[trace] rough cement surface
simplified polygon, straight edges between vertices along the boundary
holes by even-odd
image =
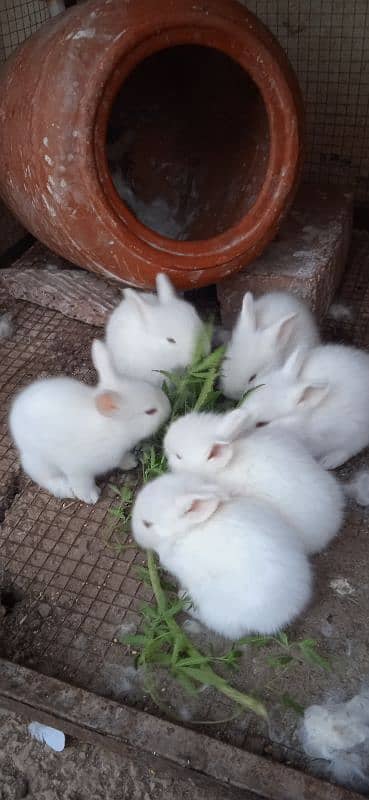
[[[170,769],[166,771],[161,764],[158,770],[149,765],[142,755],[134,754],[123,762],[120,756],[97,746],[88,745],[72,740],[63,752],[55,753],[29,736],[26,722],[14,714],[0,710],[0,800],[20,800],[24,797],[33,800],[242,800],[253,800],[254,795],[226,789],[204,779],[194,780],[188,774]]]
[[[251,265],[221,282],[217,286],[223,325],[231,327],[241,307],[244,293],[249,290],[258,295],[268,291],[283,290],[291,291],[306,301],[320,319],[324,316],[339,284],[345,266],[351,235],[352,223],[353,195],[336,187],[327,186],[323,187],[304,185],[299,191],[292,207],[275,238],[258,259]]]
[[[86,270],[75,268],[68,262],[53,253],[40,243],[36,243],[9,268],[0,271],[0,280],[9,293],[15,298],[35,303],[41,306],[59,311],[68,317],[79,320],[91,325],[103,326],[107,318],[120,299],[120,290],[118,285],[103,279]]]

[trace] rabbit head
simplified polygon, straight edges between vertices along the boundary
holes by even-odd
[[[174,540],[207,521],[226,498],[226,494],[218,487],[206,482],[199,482],[198,478],[187,475],[166,474],[157,478],[144,486],[138,494],[134,506],[132,514],[132,530],[134,538],[141,547],[157,549],[165,541]]]
[[[102,416],[130,424],[133,428],[137,427],[141,439],[151,435],[166,421],[170,413],[170,404],[168,398],[160,388],[144,381],[119,377],[113,369],[106,345],[101,340],[94,340],[92,344],[92,360],[98,375],[98,384],[95,391],[94,401],[97,409]]]
[[[156,279],[157,297],[130,289],[124,291],[125,302],[130,312],[130,317],[134,327],[136,335],[131,344],[132,348],[139,348],[138,361],[144,360],[150,370],[172,371],[185,368],[190,362],[193,355],[197,339],[203,328],[203,324],[195,308],[188,302],[177,295],[169,279],[163,274],[159,274]]]
[[[328,383],[313,383],[304,381],[301,375],[308,353],[301,349],[297,349],[289,357],[283,366],[260,375],[259,380],[252,383],[250,388],[254,389],[245,400],[241,408],[245,414],[245,427],[252,428],[276,424],[283,427],[293,429],[301,424],[305,416],[310,414],[327,398],[330,388]]]
[[[283,317],[269,326],[261,328],[257,322],[255,304],[252,293],[248,292],[244,295],[241,311],[236,323],[231,339],[227,349],[222,369],[221,385],[225,396],[238,400],[254,381],[258,381],[261,372],[269,371],[283,355],[284,350],[291,341],[296,328],[297,318],[297,313],[291,313]]]
[[[171,469],[176,472],[187,471],[200,472],[208,477],[215,476],[230,463],[234,454],[234,442],[242,433],[245,426],[245,413],[243,409],[237,409],[226,414],[202,413],[192,412],[178,419],[171,424],[164,439],[164,449]]]

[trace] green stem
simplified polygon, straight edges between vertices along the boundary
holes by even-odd
[[[209,665],[201,669],[187,667],[184,672],[201,684],[207,684],[212,686],[242,707],[253,712],[266,719],[268,715],[265,706],[259,701],[247,694],[240,692],[232,687],[221,677],[214,672]],[[152,551],[147,551],[147,561],[150,578],[158,609],[162,613],[166,620],[168,627],[176,638],[180,637],[190,655],[200,659],[202,658],[202,654],[192,644],[186,635],[173,618],[165,614],[167,607],[166,596],[161,586],[159,574],[155,560],[155,557]]]
[[[223,694],[245,709],[252,711],[263,718],[267,719],[268,715],[264,704],[246,693],[240,692],[226,682],[223,678],[218,675],[209,667],[199,670],[195,668],[186,668],[186,673],[195,680],[204,684],[211,685]]]
[[[153,551],[149,550],[147,552],[147,561],[150,579],[154,593],[157,604],[158,609],[161,613],[165,612],[167,606],[166,597],[164,592],[161,586],[159,573],[156,565],[155,558]]]

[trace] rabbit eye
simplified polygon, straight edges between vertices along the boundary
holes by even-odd
[[[182,460],[182,456],[180,454],[176,453],[176,457],[178,460]]]
[[[257,375],[258,374],[255,374],[251,376],[249,380],[249,383],[253,382],[256,379]]]
[[[152,408],[147,410],[146,409],[145,414],[149,415],[153,415],[153,414],[157,413],[157,409],[156,408]]]
[[[167,340],[167,342],[171,343],[176,344],[176,340],[174,338],[170,337],[168,337]]]
[[[153,523],[149,521],[145,520],[143,520],[143,523],[146,528],[151,528]]]
[[[267,421],[259,421],[256,425],[257,428],[260,428],[268,425],[270,423]]]

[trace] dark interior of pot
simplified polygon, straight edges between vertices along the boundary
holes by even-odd
[[[111,176],[117,192],[139,221],[154,231],[172,240],[205,240],[222,233],[239,221],[253,205],[265,178],[269,152],[269,129],[267,112],[258,88],[239,64],[218,50],[198,45],[179,45],[159,52],[143,60],[124,82],[113,104],[107,133],[107,154]]]

